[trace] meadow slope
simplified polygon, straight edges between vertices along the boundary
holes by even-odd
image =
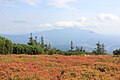
[[[102,56],[73,56],[55,55],[26,55],[20,54],[22,55],[17,55],[11,54],[13,55],[0,55],[0,80],[120,80],[120,56],[100,55]]]

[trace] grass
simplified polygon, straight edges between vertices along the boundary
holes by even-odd
[[[112,56],[108,55],[94,56],[95,55],[87,56],[73,56],[55,55],[28,55],[20,54],[22,55],[17,55],[11,54],[13,55],[0,55],[0,80],[120,80],[120,56]]]

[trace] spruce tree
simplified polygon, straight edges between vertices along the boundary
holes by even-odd
[[[41,47],[44,48],[44,39],[42,35],[41,40]]]
[[[77,45],[76,47],[76,51],[79,51],[79,47]]]
[[[96,45],[97,45],[96,52],[97,54],[101,54],[101,45],[99,41]]]
[[[101,53],[104,54],[106,53],[105,46],[103,43],[101,46]]]
[[[73,41],[72,40],[70,46],[72,52],[74,48],[73,44]]]
[[[29,40],[28,45],[35,45],[35,42],[32,36],[32,33],[30,33],[30,37]]]
[[[35,36],[35,41],[34,39],[35,45],[38,45],[37,38],[37,36]]]
[[[104,44],[100,44],[100,42],[99,42],[95,45],[97,46],[96,50],[95,50],[92,52],[98,55],[101,54],[106,54],[105,45]]]
[[[83,52],[83,47],[80,47],[80,51]]]
[[[50,42],[48,46],[49,48],[50,49],[51,49],[51,45]]]

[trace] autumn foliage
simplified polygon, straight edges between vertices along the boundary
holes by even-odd
[[[82,56],[73,56],[55,55],[24,55],[26,54],[17,55],[11,54],[13,55],[0,55],[0,80],[120,80],[120,56],[111,56],[107,55],[95,56],[88,56],[90,55]]]

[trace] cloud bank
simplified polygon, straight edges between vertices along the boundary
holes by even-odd
[[[25,30],[30,30],[27,28],[32,27],[31,31],[42,30],[58,29],[62,29],[68,27],[80,27],[82,29],[88,30],[102,34],[120,34],[120,18],[117,16],[113,14],[109,13],[102,13],[100,14],[99,14],[91,18],[89,17],[84,17],[84,16],[79,19],[80,20],[72,21],[60,21],[52,23],[48,23],[50,22],[43,24],[38,25],[36,24],[32,24],[34,25],[28,24],[30,25],[26,24],[22,25],[24,22],[25,23],[30,23],[27,21],[23,21],[19,20],[15,21],[13,23],[9,23],[12,25],[12,28],[16,22],[17,23],[21,24],[21,25],[16,25],[19,26],[29,26],[25,28],[27,29]],[[46,5],[50,7],[62,8],[69,9],[73,9],[75,8],[71,6],[71,4],[76,2],[79,0],[0,0],[0,6],[17,5],[17,3],[21,3],[22,5],[22,3],[27,4],[31,6],[36,6],[41,4],[46,6]],[[1,29],[3,29],[3,26],[0,25]],[[0,30],[3,31],[7,31],[7,27],[5,30]],[[24,28],[22,27],[19,29],[21,30]],[[25,32],[27,31],[22,31]]]
[[[120,34],[120,21],[119,17],[109,13],[102,13],[98,15],[93,18],[82,17],[78,20],[74,21],[62,21],[56,22],[52,24],[47,23],[45,24],[41,24],[40,27],[43,27],[45,29],[62,29],[68,27],[80,27],[82,29],[89,30],[97,33],[110,35],[113,34]]]

